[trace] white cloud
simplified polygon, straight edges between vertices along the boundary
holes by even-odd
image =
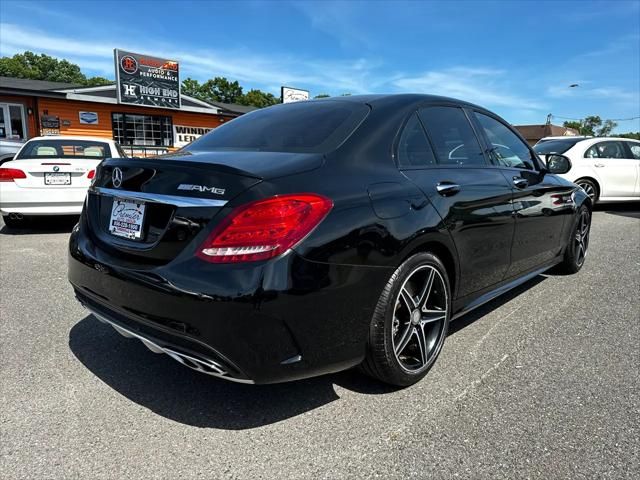
[[[285,55],[266,54],[238,49],[215,50],[211,49],[189,50],[179,46],[158,45],[150,52],[147,46],[130,39],[104,39],[89,41],[59,36],[9,23],[0,23],[0,55],[10,55],[27,50],[66,58],[82,67],[108,75],[113,71],[113,47],[180,60],[183,78],[189,76],[204,80],[216,76],[224,76],[241,81],[251,88],[269,86],[274,84],[289,84],[305,88],[315,88],[319,91],[333,93],[361,93],[370,91],[374,72],[381,64],[362,58],[341,61],[301,58]]]
[[[398,88],[409,91],[454,97],[489,107],[507,107],[524,109],[539,110],[548,108],[543,102],[523,97],[511,92],[510,86],[505,78],[505,71],[485,68],[455,67],[442,70],[434,70],[425,72],[421,75],[398,78],[393,82]]]
[[[553,85],[547,88],[547,93],[550,97],[562,99],[605,99],[633,102],[638,102],[640,94],[637,92],[629,91],[618,87],[610,86],[591,88],[581,86],[587,85],[594,82],[576,82],[580,86],[572,88],[564,85]]]
[[[296,1],[290,4],[308,18],[313,28],[335,39],[344,47],[373,47],[374,43],[372,38],[359,28],[360,20],[370,6],[353,0],[348,2],[326,1],[302,2]]]

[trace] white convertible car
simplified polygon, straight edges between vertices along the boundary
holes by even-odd
[[[25,217],[40,215],[63,215],[80,214],[82,209],[87,190],[95,173],[96,166],[105,158],[126,156],[120,146],[112,140],[92,137],[57,136],[59,137],[37,137],[27,141],[11,161],[3,163],[0,167],[0,212],[6,225],[10,227],[18,227]]]
[[[640,200],[640,141],[626,138],[602,137],[587,138],[583,137],[565,137],[561,139],[542,140],[533,147],[537,154],[542,157],[553,153],[564,155],[570,159],[571,167],[569,171],[561,176],[573,182],[582,187],[594,202],[609,202],[636,201]]]

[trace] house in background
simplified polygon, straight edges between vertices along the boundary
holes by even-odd
[[[5,77],[0,77],[0,140],[24,141],[35,136],[46,135],[85,135],[110,138],[119,142],[130,155],[143,156],[165,153],[184,146],[203,134],[255,108],[241,105],[220,103],[210,103],[182,94],[180,108],[167,109],[118,103],[116,84],[96,87],[85,87],[63,83]]]
[[[575,136],[580,135],[578,131],[571,128],[549,124],[543,124],[539,125],[513,125],[531,146],[535,145],[541,138],[552,136]]]

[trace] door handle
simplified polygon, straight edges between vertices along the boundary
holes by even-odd
[[[460,185],[448,181],[439,182],[436,186],[436,189],[439,194],[443,196],[449,196],[457,194],[461,189]]]
[[[522,189],[526,188],[529,184],[527,179],[521,177],[515,176],[513,178],[513,182],[514,186],[520,189]]]
[[[595,163],[594,166],[598,168],[601,168],[605,166],[604,164],[600,163]]]

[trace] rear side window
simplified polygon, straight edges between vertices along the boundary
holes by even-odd
[[[488,116],[478,112],[474,113],[480,125],[484,131],[490,143],[491,159],[495,165],[504,167],[526,169],[533,170],[534,166],[531,153],[528,146],[513,132],[505,125],[497,120]]]
[[[436,164],[434,155],[423,128],[418,118],[417,114],[413,114],[407,123],[401,135],[398,147],[398,163],[401,168],[415,168],[432,166]]]
[[[369,107],[363,104],[345,101],[306,101],[271,107],[249,113],[237,118],[226,124],[215,129],[196,140],[183,150],[190,151],[236,150],[314,153],[323,153],[333,150],[345,140],[365,118],[369,111]]]
[[[629,148],[631,152],[633,160],[634,159],[640,159],[640,143],[630,142],[626,142],[626,143]]]
[[[128,156],[120,144],[116,142],[115,144],[117,152],[118,152],[119,156],[123,158],[127,158]]]
[[[15,159],[45,159],[50,158],[73,159],[85,159],[100,160],[111,156],[109,145],[107,143],[82,140],[69,139],[43,140],[33,140],[28,142],[20,152]]]
[[[536,153],[541,155],[554,154],[563,154],[579,142],[585,139],[580,138],[574,139],[568,138],[566,139],[561,139],[545,141],[541,143],[536,144],[533,148]]]
[[[430,107],[420,110],[420,117],[424,124],[433,146],[436,151],[436,155],[439,165],[457,165],[461,166],[472,165],[486,165],[483,153],[477,138],[467,118],[462,109],[455,107]]]

